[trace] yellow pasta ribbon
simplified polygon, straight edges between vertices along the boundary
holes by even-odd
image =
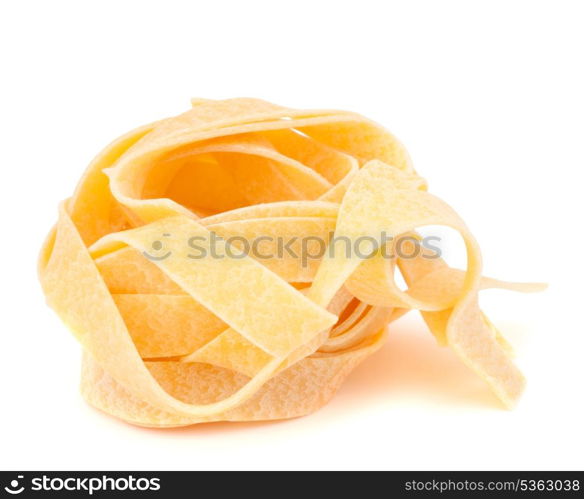
[[[525,379],[511,361],[505,340],[478,307],[478,291],[491,287],[523,291],[538,291],[542,285],[510,283],[482,277],[480,248],[465,224],[448,205],[428,192],[426,182],[415,172],[405,148],[385,129],[358,114],[333,110],[295,110],[255,99],[196,100],[188,112],[139,128],[113,142],[92,161],[72,196],[60,205],[58,222],[46,239],[39,260],[39,277],[48,302],[83,345],[82,394],[91,405],[125,421],[142,426],[167,427],[206,422],[282,419],[309,414],[328,402],[349,373],[383,344],[388,324],[410,310],[420,310],[432,333],[483,378],[506,406],[511,407],[520,396]],[[427,225],[445,225],[461,233],[467,252],[467,269],[454,269],[421,245],[416,230]],[[410,258],[394,254],[396,241],[404,237],[417,254]],[[401,272],[409,288],[402,291],[394,281],[395,272]],[[356,243],[363,243],[362,252],[353,251]]]

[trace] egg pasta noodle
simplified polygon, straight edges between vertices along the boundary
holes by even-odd
[[[427,183],[415,172],[405,148],[386,129],[355,113],[331,110],[296,110],[248,98],[224,100],[194,100],[189,112],[133,130],[106,147],[88,167],[72,196],[60,205],[58,222],[49,234],[40,254],[39,275],[46,299],[81,344],[83,352],[81,392],[89,404],[129,423],[153,427],[173,427],[213,421],[271,420],[306,415],[327,404],[350,372],[383,345],[389,324],[411,310],[419,310],[438,343],[451,347],[461,360],[485,380],[504,405],[511,408],[524,388],[524,377],[514,365],[504,338],[478,307],[478,292],[486,287],[535,292],[542,285],[505,282],[483,277],[479,246],[463,220],[447,204],[427,191]],[[290,252],[275,256],[270,240],[282,236],[336,242],[367,238],[372,249],[368,255],[329,250],[308,262]],[[430,225],[446,226],[461,234],[467,253],[466,270],[455,269],[419,244],[418,228]],[[411,257],[388,258],[382,254],[387,237],[408,237],[408,244],[422,249]],[[265,235],[265,259],[239,251],[226,242],[230,238],[249,240]],[[213,235],[213,252],[193,260],[188,242],[195,238],[200,248],[209,249]],[[408,287],[403,291],[394,280],[399,271]]]

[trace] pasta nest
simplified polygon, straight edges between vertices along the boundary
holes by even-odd
[[[509,283],[482,277],[479,246],[462,220],[447,204],[428,192],[426,182],[415,172],[406,150],[386,129],[355,113],[331,110],[295,110],[255,99],[199,100],[184,114],[138,128],[111,143],[90,164],[72,196],[60,205],[59,218],[40,252],[39,275],[48,303],[76,336],[83,348],[82,395],[91,405],[135,425],[166,427],[221,420],[239,421],[290,418],[311,413],[329,401],[349,373],[383,344],[389,324],[410,310],[420,310],[432,333],[483,378],[506,406],[514,405],[524,387],[524,378],[511,361],[507,344],[478,306],[478,292],[488,286],[533,292],[541,285]],[[422,245],[418,228],[429,225],[443,225],[460,232],[467,250],[467,269],[450,268],[437,252]],[[395,282],[398,271],[409,287],[403,291]]]

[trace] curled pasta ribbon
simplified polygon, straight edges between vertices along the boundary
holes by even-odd
[[[506,406],[514,405],[524,386],[524,378],[512,362],[502,336],[478,308],[478,292],[486,286],[533,292],[541,285],[508,283],[481,277],[481,257],[477,243],[460,217],[445,203],[426,191],[426,182],[415,173],[406,150],[389,132],[358,114],[332,110],[293,110],[251,98],[220,101],[195,100],[187,113],[136,129],[112,143],[92,161],[71,198],[61,203],[58,222],[48,236],[40,255],[39,275],[48,302],[83,345],[82,394],[90,404],[125,421],[144,426],[168,427],[223,420],[268,420],[306,415],[327,403],[353,368],[383,345],[387,325],[411,309],[419,309],[438,341],[449,346],[482,377]],[[454,269],[419,245],[416,229],[426,225],[444,225],[459,231],[467,247],[467,270]],[[409,237],[407,244],[422,250],[413,258],[386,258],[387,238]],[[287,247],[313,254],[317,243],[325,240],[328,250],[309,260],[299,251],[279,254],[275,245],[283,240]],[[335,250],[338,243],[361,239],[368,241],[368,254]],[[263,239],[255,255],[235,242]],[[394,283],[396,269],[402,273],[409,287],[404,292]]]

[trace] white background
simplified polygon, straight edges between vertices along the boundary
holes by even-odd
[[[580,2],[473,2],[367,1],[205,2],[2,2],[0,17],[1,204],[0,469],[584,469],[582,281],[582,188],[584,161],[584,13]],[[431,190],[458,209],[482,244],[487,274],[504,279],[548,281],[552,286],[544,294],[524,296],[494,291],[484,293],[482,306],[518,350],[518,363],[529,378],[528,388],[516,411],[504,411],[482,383],[447,350],[438,347],[415,315],[396,323],[385,348],[358,368],[329,405],[309,418],[266,424],[214,424],[175,430],[147,430],[129,426],[88,408],[78,393],[80,349],[75,341],[45,303],[36,278],[36,256],[46,232],[56,218],[57,202],[70,195],[87,162],[110,140],[137,125],[187,110],[191,96],[217,98],[253,96],[293,107],[339,108],[357,111],[387,126],[407,145],[418,171],[429,180]]]

